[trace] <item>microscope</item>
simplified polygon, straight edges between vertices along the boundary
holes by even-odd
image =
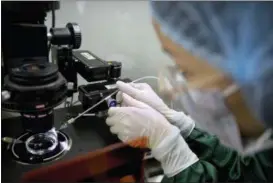
[[[7,1],[2,3],[2,79],[2,90],[1,94],[2,102],[2,110],[19,113],[21,117],[21,122],[25,132],[21,135],[10,140],[11,146],[10,151],[15,161],[24,164],[39,164],[52,161],[59,158],[67,152],[71,146],[71,140],[69,136],[62,131],[56,130],[54,122],[54,108],[64,102],[68,97],[72,97],[74,93],[79,92],[79,99],[83,109],[88,108],[110,93],[116,90],[115,85],[116,81],[120,79],[122,66],[120,62],[114,61],[106,61],[98,57],[89,51],[85,50],[79,50],[82,40],[81,30],[77,23],[67,23],[66,27],[58,28],[55,27],[55,11],[61,7],[59,1],[38,1],[18,2]],[[108,107],[106,101],[90,111],[91,113],[103,111],[107,111]],[[52,10],[52,27],[48,30],[45,24],[46,15]],[[90,84],[78,86],[77,79],[78,73]],[[50,51],[52,56],[51,62],[49,58]],[[6,142],[10,138],[5,138]]]

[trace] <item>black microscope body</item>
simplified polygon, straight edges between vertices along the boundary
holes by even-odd
[[[79,25],[76,23],[68,23],[65,28],[55,28],[55,11],[61,7],[59,1],[45,1],[37,2],[33,1],[25,2],[16,2],[8,1],[2,3],[2,79],[2,109],[8,111],[21,113],[23,125],[26,131],[30,131],[34,133],[43,133],[53,128],[54,124],[53,113],[53,109],[64,101],[67,97],[71,97],[74,93],[79,91],[79,99],[85,109],[89,107],[116,89],[107,87],[114,84],[120,79],[122,64],[116,61],[105,61],[89,51],[85,50],[79,50],[82,41],[82,37]],[[45,23],[46,14],[52,10],[52,27],[48,30]],[[87,81],[92,83],[86,85],[78,86],[77,77],[78,73]],[[102,110],[107,110],[107,105],[103,103],[91,112]],[[51,63],[49,57],[50,50],[52,56]]]

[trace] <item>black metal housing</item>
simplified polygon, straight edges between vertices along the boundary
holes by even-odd
[[[73,52],[73,56],[75,60],[75,65],[78,73],[85,79],[89,82],[105,80],[117,80],[121,75],[121,71],[122,65],[120,62],[112,61],[107,62],[99,58],[99,57],[87,50],[76,50],[74,51]]]
[[[86,85],[79,86],[78,90],[79,92],[79,101],[82,103],[83,109],[87,109],[92,106],[99,102],[101,100],[106,97],[118,89],[116,87],[115,85],[116,81],[106,81],[106,82],[90,84]],[[109,107],[108,106],[106,102],[104,102],[92,110],[89,111],[89,113],[96,113],[102,111],[107,111]],[[121,81],[126,82],[131,82],[131,80],[127,78],[125,79],[120,79]],[[112,98],[116,98],[115,94]]]

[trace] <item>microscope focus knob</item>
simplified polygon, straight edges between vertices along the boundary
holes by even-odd
[[[76,23],[68,23],[65,28],[51,28],[49,33],[48,34],[48,38],[51,42],[51,44],[56,45],[69,45],[72,49],[76,49],[80,48],[82,39],[81,31],[79,25]]]
[[[66,26],[69,30],[72,36],[71,39],[73,47],[73,49],[77,49],[80,48],[82,39],[81,31],[79,25],[76,23],[68,23]]]

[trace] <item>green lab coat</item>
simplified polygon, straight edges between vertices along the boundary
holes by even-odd
[[[171,178],[164,177],[162,182],[170,182],[177,183],[184,182],[188,183],[199,182],[266,182],[273,182],[273,149],[267,150],[263,152],[257,153],[256,155],[244,157],[240,156],[237,152],[220,144],[218,139],[214,136],[210,135],[207,133],[203,132],[198,129],[194,129],[190,136],[186,140],[189,146],[194,153],[198,156],[200,160],[188,168]]]

